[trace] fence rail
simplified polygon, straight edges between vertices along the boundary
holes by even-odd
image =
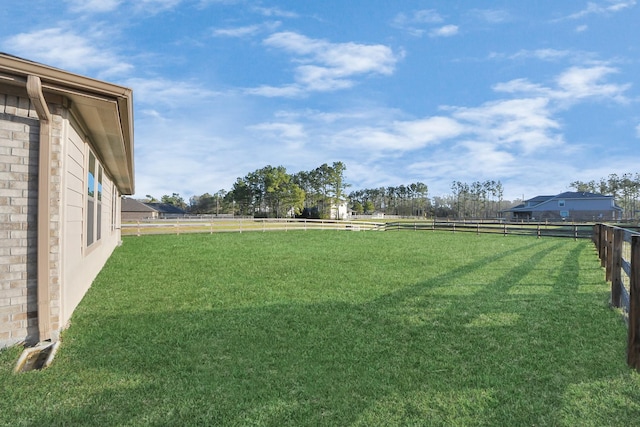
[[[122,235],[175,234],[233,232],[260,231],[264,232],[269,231],[310,230],[316,229],[329,230],[370,231],[384,230],[384,223],[357,221],[316,220],[310,219],[260,219],[243,217],[241,218],[227,218],[219,219],[205,218],[153,219],[122,223]]]
[[[386,223],[385,230],[425,230],[459,232],[469,232],[479,234],[488,234],[521,235],[543,237],[567,237],[576,239],[583,238],[591,238],[593,228],[593,224],[555,223],[546,222],[544,223],[520,223],[498,222],[474,221],[443,221],[434,220],[430,221],[403,221]]]
[[[423,220],[387,222],[330,220],[298,219],[289,218],[285,219],[241,217],[232,218],[190,217],[192,218],[149,219],[122,223],[122,235],[166,234],[233,232],[258,231],[281,231],[323,229],[361,231],[399,231],[406,230],[421,231],[430,230],[435,231],[485,233],[509,235],[521,235],[543,237],[591,238],[593,225],[589,224],[557,223],[519,223],[476,221]]]
[[[611,305],[622,310],[628,325],[627,363],[631,368],[640,369],[640,233],[622,228],[605,224],[596,224],[593,228],[593,240],[598,252],[601,264],[605,269],[606,280],[611,282]]]

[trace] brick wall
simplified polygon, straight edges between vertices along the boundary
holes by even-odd
[[[37,261],[37,204],[39,123],[35,111],[31,109],[28,98],[0,93],[0,347],[23,341],[32,341],[37,339]]]

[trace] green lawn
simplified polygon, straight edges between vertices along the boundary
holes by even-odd
[[[322,231],[130,237],[118,248],[75,313],[53,365],[45,371],[11,374],[19,349],[0,352],[0,425],[93,425],[350,426],[401,425],[576,426],[637,425],[640,415],[640,376],[625,366],[626,328],[618,313],[608,308],[608,288],[591,242],[564,239],[424,232],[385,233]]]

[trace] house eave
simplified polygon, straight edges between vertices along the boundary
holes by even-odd
[[[82,76],[9,55],[0,53],[0,81],[8,84],[23,85],[29,75],[38,76],[42,83],[42,90],[46,99],[50,100],[57,96],[67,99],[86,127],[94,147],[113,179],[121,194],[129,195],[134,193],[134,160],[133,143],[134,139],[133,118],[133,97],[131,89],[117,85]]]

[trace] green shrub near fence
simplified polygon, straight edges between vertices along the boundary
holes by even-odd
[[[0,352],[0,425],[433,425],[633,425],[640,417],[640,377],[625,365],[625,326],[616,312],[608,308],[608,290],[592,243],[586,240],[443,233],[379,233],[324,231],[130,237],[117,249],[74,314],[53,365],[44,371],[16,375],[9,373],[18,353],[15,348]]]

